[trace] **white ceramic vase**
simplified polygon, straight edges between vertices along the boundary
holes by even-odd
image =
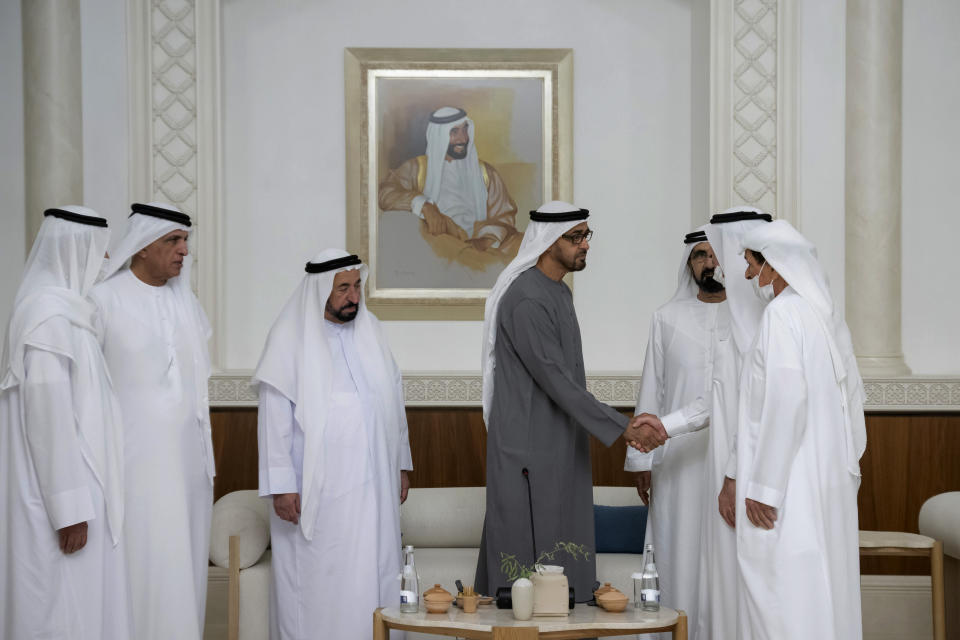
[[[511,588],[512,611],[515,619],[524,621],[532,619],[534,601],[533,594],[534,587],[532,582],[526,578],[519,578],[513,584]]]

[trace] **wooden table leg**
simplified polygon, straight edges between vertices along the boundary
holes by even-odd
[[[389,640],[389,628],[381,613],[382,608],[379,608],[374,611],[373,618],[373,640]]]
[[[945,621],[943,547],[942,541],[936,540],[931,551],[930,557],[931,565],[931,586],[934,640],[945,640],[946,636]]]
[[[535,640],[539,637],[538,628],[533,626],[526,627],[492,627],[492,640]]]
[[[678,610],[678,619],[675,627],[673,631],[673,636],[674,640],[687,640],[688,636],[688,622],[686,614],[683,610]]]

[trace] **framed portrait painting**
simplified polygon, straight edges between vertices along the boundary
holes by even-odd
[[[369,264],[367,305],[382,319],[480,320],[485,299],[500,272],[517,254],[531,211],[550,199],[572,200],[572,51],[568,49],[385,49],[351,48],[345,50],[347,218],[347,248]]]

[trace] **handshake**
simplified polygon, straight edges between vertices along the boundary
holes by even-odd
[[[633,417],[624,433],[624,438],[629,445],[642,452],[649,452],[664,444],[669,436],[659,418],[653,414],[643,413]]]

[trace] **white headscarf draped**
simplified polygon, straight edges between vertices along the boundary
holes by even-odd
[[[103,491],[109,531],[114,545],[119,542],[123,518],[123,438],[122,421],[107,369],[93,325],[94,306],[86,296],[97,279],[109,241],[110,229],[48,216],[43,222],[28,258],[7,331],[0,377],[0,391],[16,388],[24,382],[26,347],[31,347],[49,351],[70,359],[72,364],[71,389],[81,454]],[[70,331],[59,331],[43,324],[54,317],[62,317],[69,321]],[[62,210],[90,217],[100,217],[93,210],[78,206],[65,206]]]
[[[476,220],[486,219],[488,194],[475,145],[476,128],[472,120],[465,115],[461,118],[445,124],[429,123],[426,130],[427,146],[426,152],[427,160],[427,172],[424,189],[424,194],[429,202],[436,204],[440,194],[443,167],[447,166],[445,159],[450,142],[450,130],[466,122],[468,125],[469,139],[466,156],[461,160],[453,160],[457,162],[465,162],[469,173],[469,181],[472,191],[472,198],[475,208]],[[463,111],[453,107],[443,107],[433,113],[433,117],[440,118],[449,117]],[[473,233],[472,227],[467,233]]]
[[[25,264],[23,277],[15,298],[14,307],[7,330],[1,373],[0,390],[21,384],[24,378],[23,359],[25,346],[29,343],[29,335],[39,325],[53,316],[64,316],[75,326],[92,332],[92,318],[96,307],[86,298],[100,272],[110,235],[109,228],[77,223],[47,215],[44,220]],[[93,210],[78,206],[67,206],[60,209],[86,216],[99,217]]]
[[[484,317],[482,351],[482,401],[484,422],[488,423],[493,398],[495,361],[494,349],[497,335],[497,317],[501,299],[515,279],[528,269],[536,264],[540,256],[545,252],[566,232],[585,220],[578,220],[559,222],[543,222],[531,220],[524,233],[523,239],[517,255],[502,271],[486,299]],[[549,214],[576,211],[580,208],[561,201],[551,201],[538,208],[536,212]]]
[[[212,372],[208,344],[212,331],[206,315],[191,288],[192,255],[188,254],[184,259],[180,274],[166,282],[172,290],[176,304],[176,324],[178,331],[183,331],[190,343],[190,350],[194,358],[196,415],[207,449],[205,456],[206,469],[211,482],[215,475],[215,469],[212,442],[208,394],[208,380]],[[141,213],[134,213],[128,219],[127,231],[112,253],[104,279],[114,277],[121,269],[129,267],[131,259],[137,252],[169,233],[177,230],[190,232],[192,228],[177,222]],[[168,203],[152,202],[147,205],[178,213],[183,213]]]
[[[694,247],[701,242],[705,242],[708,240],[703,240],[690,243],[684,243],[682,253],[682,258],[678,273],[678,283],[676,292],[669,302],[675,302],[696,297],[699,292],[699,288],[695,281],[691,270],[689,266],[689,259]],[[708,225],[704,225],[694,231],[705,231]]]
[[[770,224],[764,220],[755,219],[731,222],[707,224],[705,232],[724,273],[724,281],[731,318],[732,331],[737,349],[742,354],[746,354],[752,347],[765,305],[753,292],[749,281],[740,276],[747,268],[742,256],[741,243],[743,237],[753,229]],[[764,214],[761,210],[753,207],[737,206],[722,212],[726,214],[741,212]]]
[[[333,385],[333,376],[324,311],[333,287],[335,274],[358,269],[364,286],[368,273],[367,265],[348,266],[320,273],[307,273],[284,306],[269,332],[261,358],[252,380],[253,384],[268,383],[294,404],[294,415],[304,434],[304,449],[300,524],[304,537],[310,541],[319,503],[315,496],[324,486],[325,470],[320,463]],[[399,372],[377,319],[370,313],[362,296],[354,325],[353,338],[357,352],[362,361],[364,380],[371,387],[369,397],[362,396],[364,403],[375,402],[374,411],[366,414],[387,426],[375,432],[390,438],[388,450],[395,451],[399,445],[399,429],[394,427],[404,419],[404,407],[397,385]],[[316,255],[310,262],[319,263],[350,256],[346,251],[328,248]]]
[[[812,306],[827,339],[836,381],[840,385],[844,400],[848,472],[860,476],[859,460],[865,450],[866,434],[863,407],[865,393],[857,365],[849,330],[840,313],[835,310],[826,275],[818,261],[816,247],[786,221],[778,220],[753,230],[743,238],[741,248],[759,252],[793,289]]]

